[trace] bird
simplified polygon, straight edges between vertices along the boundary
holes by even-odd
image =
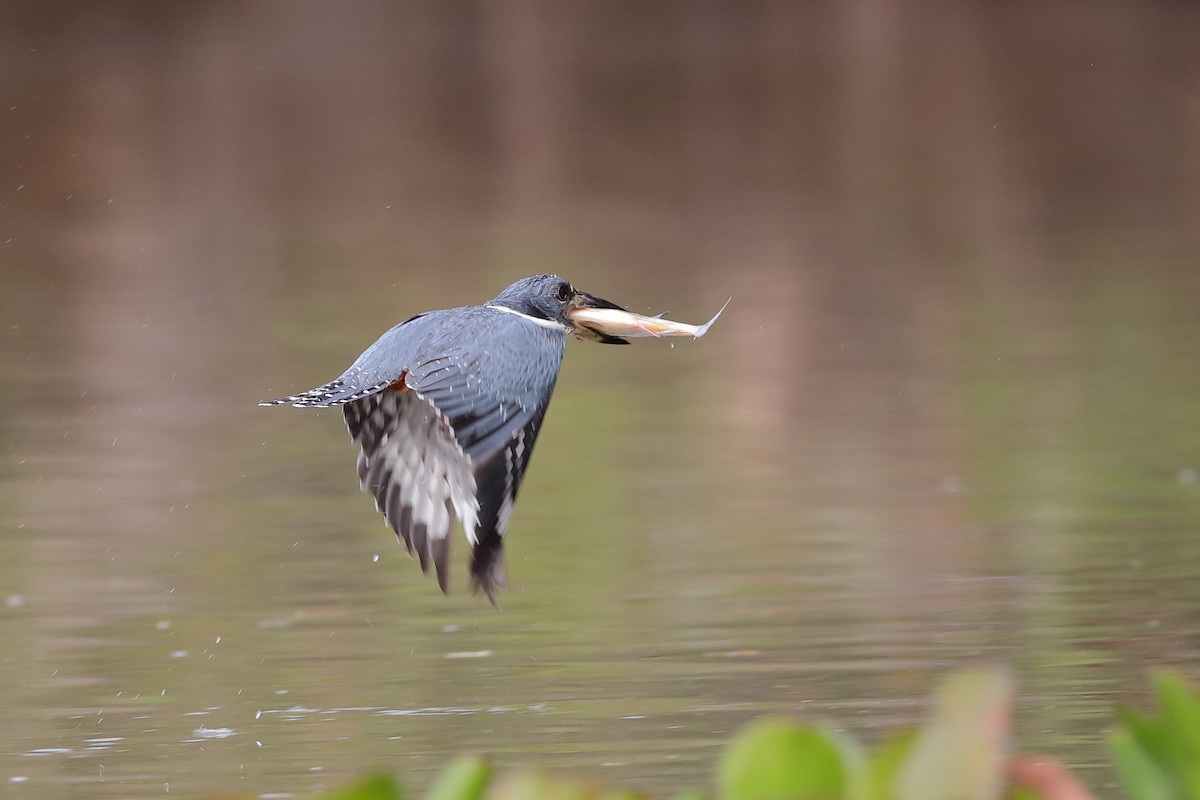
[[[607,334],[594,325],[574,324],[571,314],[600,308],[635,317],[618,305],[579,290],[558,275],[539,275],[518,280],[485,304],[419,313],[387,331],[334,380],[298,394],[262,402],[259,406],[341,407],[352,441],[358,445],[357,472],[361,488],[372,495],[379,511],[427,576],[432,564],[441,592],[449,594],[449,553],[453,523],[460,522],[470,547],[469,575],[472,592],[482,591],[497,608],[497,591],[508,583],[502,541],[556,383],[568,336],[605,344],[629,344],[625,338]]]

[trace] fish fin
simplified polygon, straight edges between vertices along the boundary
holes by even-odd
[[[631,343],[626,339],[601,333],[592,329],[591,329],[593,333],[595,333],[599,336],[598,343],[605,344],[613,344],[626,345]]]
[[[731,296],[725,303],[708,322],[703,325],[699,326],[694,334],[694,338],[698,339],[705,334],[713,323],[720,317],[722,313],[732,300]]]

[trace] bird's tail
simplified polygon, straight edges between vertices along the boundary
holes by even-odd
[[[368,395],[375,394],[396,383],[392,380],[363,385],[359,382],[347,381],[346,375],[330,382],[298,394],[273,400],[259,402],[258,406],[292,405],[298,407],[330,407],[342,405],[362,398]]]
[[[472,550],[470,569],[470,584],[473,592],[483,591],[494,606],[500,608],[496,596],[497,590],[507,585],[507,578],[502,539],[498,534],[492,533],[481,537]]]

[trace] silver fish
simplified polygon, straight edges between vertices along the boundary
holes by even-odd
[[[698,339],[705,334],[729,304],[731,297],[709,321],[701,325],[695,325],[664,319],[663,315],[645,316],[615,308],[601,308],[579,307],[568,310],[565,314],[578,331],[582,329],[603,337],[616,337],[633,338],[638,337],[691,336]]]

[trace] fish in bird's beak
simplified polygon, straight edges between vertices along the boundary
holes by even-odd
[[[572,325],[574,336],[583,341],[590,341],[606,344],[630,344],[627,340],[611,335],[596,327],[582,324],[576,317],[582,314],[603,312],[621,314],[630,314],[621,307],[611,302],[587,293],[576,290],[571,302],[571,307],[565,312],[565,316]]]
[[[573,326],[575,335],[581,339],[611,343],[629,343],[623,337],[638,337],[691,336],[696,339],[703,336],[726,308],[730,300],[724,304],[708,322],[700,326],[663,319],[663,315],[645,316],[629,312],[609,302],[578,293],[583,296],[598,303],[597,305],[585,305],[577,302],[566,312],[566,316]]]

